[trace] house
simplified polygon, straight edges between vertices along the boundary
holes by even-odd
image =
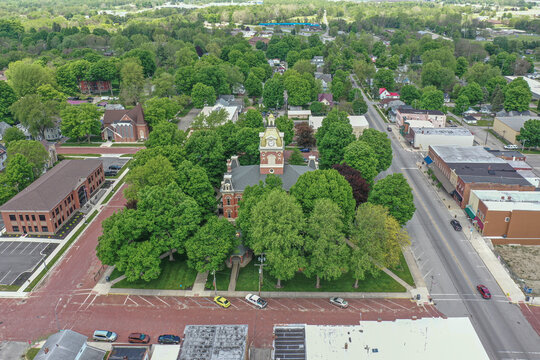
[[[267,120],[267,126],[264,132],[259,133],[260,139],[259,149],[260,153],[260,165],[240,166],[237,155],[227,161],[227,169],[220,187],[221,201],[224,216],[232,222],[238,215],[238,208],[244,191],[246,187],[255,185],[264,180],[268,174],[274,174],[281,178],[283,188],[287,191],[293,186],[301,175],[306,172],[315,170],[319,167],[314,157],[310,157],[308,166],[285,164],[284,153],[285,148],[284,139],[284,133],[279,131],[276,127],[274,118],[271,113]]]
[[[56,162],[58,161],[58,157],[55,143],[47,141],[48,140],[41,140],[40,142],[48,153],[49,153],[49,157],[44,167],[48,169],[53,167]]]
[[[512,144],[521,144],[517,139],[517,137],[520,133],[520,131],[526,121],[531,119],[540,120],[540,117],[535,115],[527,115],[528,112],[515,116],[501,116],[502,114],[498,112],[494,119],[493,126],[493,130],[504,139]]]
[[[80,81],[79,84],[79,88],[82,94],[83,93],[100,93],[110,91],[112,92],[112,88],[111,83],[110,81]]]
[[[422,128],[414,127],[410,129],[413,139],[413,147],[422,150],[428,150],[429,146],[442,145],[472,146],[474,142],[474,135],[467,129],[461,127],[443,128]]]
[[[242,112],[244,108],[244,102],[243,98],[237,98],[233,95],[220,95],[216,102],[216,104],[220,104],[224,106],[234,106],[238,107],[238,113]]]
[[[324,60],[323,56],[314,56],[311,60],[311,64],[318,66],[324,66]]]
[[[464,115],[463,117],[463,121],[468,124],[472,125],[476,125],[477,123],[477,119],[471,115]]]
[[[24,135],[27,141],[28,140],[32,140],[33,138],[29,131],[28,130],[25,126],[19,123],[20,124],[15,125],[15,127],[19,129]]]
[[[379,98],[382,99],[380,100],[389,98],[392,99],[399,99],[400,97],[400,95],[398,93],[394,92],[390,92],[385,88],[379,88]]]
[[[87,344],[87,337],[74,331],[67,329],[58,332],[52,335],[48,338],[33,360],[102,360],[106,354],[106,351],[98,348],[93,347]]]
[[[3,140],[3,137],[6,130],[12,127],[12,126],[5,122],[6,121],[1,121],[0,124],[0,140]]]
[[[311,110],[288,110],[287,115],[290,119],[305,120],[309,119],[309,118],[311,115]]]
[[[238,120],[239,108],[236,106],[225,106],[220,103],[225,103],[224,99],[222,102],[217,104],[213,106],[206,106],[201,110],[201,114],[207,116],[211,114],[213,112],[219,111],[223,109],[227,112],[227,117],[225,121],[226,122],[230,121],[235,122]]]
[[[117,142],[131,142],[144,141],[148,139],[149,131],[148,125],[144,118],[144,113],[141,105],[138,103],[135,107],[129,110],[106,110],[103,119],[102,139]]]
[[[130,345],[113,345],[110,353],[107,359],[108,360],[149,360],[150,346]]]
[[[440,111],[434,110],[429,110],[407,109],[402,107],[397,110],[396,115],[396,122],[399,126],[403,126],[405,121],[410,120],[420,120],[429,121],[433,123],[434,127],[445,127],[446,119],[446,115]]]
[[[326,106],[333,106],[333,95],[330,93],[321,93],[323,94],[318,94],[318,101],[325,105]]]
[[[540,245],[540,228],[538,225],[540,222],[540,192],[532,191],[510,191],[488,190],[472,190],[470,198],[467,206],[467,213],[472,220],[476,221],[475,226],[482,232],[483,236],[497,238],[492,240],[494,244],[510,244],[533,245]]]
[[[105,181],[102,161],[98,159],[87,159],[83,160],[66,160],[62,161],[0,207],[0,213],[5,224],[6,234],[20,234],[53,235],[95,194]]]
[[[232,94],[236,95],[240,95],[242,96],[246,93],[245,88],[243,84],[234,84],[232,88]]]
[[[451,102],[451,98],[449,93],[444,93],[444,103],[449,103]]]
[[[385,109],[393,109],[394,111],[398,108],[402,106],[405,106],[405,103],[403,101],[395,99],[389,98],[387,98],[382,100],[378,103]]]
[[[54,141],[60,139],[62,136],[60,128],[60,121],[56,121],[54,126],[51,128],[47,128],[44,130],[45,140],[50,141]],[[25,126],[21,124],[17,124],[16,127],[23,132],[27,140],[31,140],[34,139],[34,138],[29,131]],[[42,138],[39,134],[35,139],[35,140],[42,140]]]
[[[470,193],[474,189],[483,190],[535,191],[535,187],[504,160],[496,157],[481,147],[477,146],[438,145],[429,147],[428,155],[425,159],[433,173],[442,184],[446,191],[452,195],[461,208],[465,208],[469,201]]]
[[[7,160],[7,151],[6,147],[0,144],[0,171],[2,171],[5,169]]]
[[[326,74],[322,72],[315,72],[314,75],[315,79],[321,80],[322,87],[323,91],[327,91],[330,87],[332,79],[332,77],[330,74]]]

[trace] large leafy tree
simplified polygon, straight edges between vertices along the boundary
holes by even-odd
[[[95,105],[91,104],[82,104],[77,106],[66,106],[60,113],[61,119],[62,117],[61,128],[62,134],[71,138],[78,139],[85,137],[89,143],[92,135],[99,135],[101,130],[101,122],[99,121],[101,114]]]
[[[342,219],[345,224],[349,223],[354,213],[355,205],[355,201],[353,197],[352,188],[344,177],[339,174],[340,173],[332,168],[327,170],[318,170],[305,173],[301,175],[296,183],[290,190],[290,194],[294,196],[302,207],[302,208],[307,217],[313,210],[317,199],[327,198],[336,203],[342,210]]]
[[[252,239],[252,247],[255,254],[265,253],[270,274],[277,279],[276,287],[281,287],[281,280],[287,280],[293,278],[297,271],[304,267],[305,263],[301,250],[304,244],[304,238],[302,234],[305,228],[305,222],[301,207],[294,198],[281,189],[273,189],[257,202],[251,212],[251,223],[250,235]]]
[[[444,94],[441,90],[437,90],[434,86],[429,86],[424,89],[420,102],[423,109],[432,110],[442,110],[444,103]]]
[[[285,115],[277,118],[275,122],[276,127],[280,130],[278,131],[284,132],[284,141],[286,145],[290,144],[292,142],[294,135],[294,120],[290,119]]]
[[[298,146],[302,147],[307,148],[314,146],[316,141],[314,135],[314,130],[309,124],[305,122],[295,124],[296,141]]]
[[[363,98],[361,97],[359,97],[352,102],[352,108],[355,115],[361,115],[366,113],[368,109],[367,105]]]
[[[256,129],[261,129],[264,127],[263,122],[263,118],[261,112],[255,109],[248,109],[247,112],[241,115],[238,122],[239,126],[244,127],[248,127]]]
[[[248,95],[252,97],[260,97],[263,93],[263,88],[261,79],[256,75],[252,72],[251,71],[245,82],[245,88]]]
[[[379,180],[373,187],[368,199],[370,203],[381,205],[387,208],[389,212],[401,225],[405,225],[413,216],[416,208],[414,204],[412,190],[404,176],[400,173],[399,173],[389,175],[383,179]]]
[[[389,69],[379,69],[375,75],[374,80],[374,84],[377,89],[380,88],[385,88],[391,92],[394,88],[395,84],[394,75],[394,71],[393,71]]]
[[[316,276],[316,288],[320,288],[320,279],[329,280],[335,280],[348,270],[349,248],[345,241],[343,220],[340,207],[330,199],[322,198],[315,201],[313,210],[307,221],[306,234],[304,249],[307,253],[307,265],[304,272],[309,276],[313,274]]]
[[[211,184],[206,173],[205,169],[198,165],[195,165],[189,161],[183,161],[177,169],[176,181],[183,192],[194,199],[201,208],[204,216],[209,215],[215,212],[217,204],[214,189]]]
[[[339,112],[336,110],[332,110],[324,120],[323,118],[322,125],[318,130],[316,134],[317,144],[320,160],[319,164],[322,169],[330,168],[332,165],[340,163],[343,160],[345,148],[356,139],[352,132],[352,128],[345,112]]]
[[[20,154],[14,154],[8,161],[5,172],[5,174],[8,184],[14,188],[17,193],[21,191],[33,182],[35,178],[33,170],[32,165],[24,155]]]
[[[353,196],[356,202],[356,206],[367,201],[370,190],[370,186],[368,182],[362,177],[360,172],[344,163],[342,164],[335,164],[332,168],[336,170],[347,180],[351,187],[353,192]]]
[[[288,95],[288,104],[295,106],[301,106],[309,103],[311,99],[311,95],[312,87],[309,80],[302,77],[296,72],[284,78],[284,86],[287,91]]]
[[[237,244],[238,240],[236,236],[236,232],[234,227],[228,220],[221,218],[211,217],[207,223],[198,230],[194,236],[188,239],[185,244],[186,252],[188,259],[188,265],[198,272],[215,271],[219,271],[224,267],[225,261]]]
[[[223,124],[227,121],[228,116],[228,112],[223,107],[218,110],[211,111],[208,115],[202,112],[201,112],[196,116],[191,124],[191,129],[214,129],[219,126]]]
[[[165,157],[161,155],[154,155],[142,165],[133,167],[126,176],[126,183],[130,185],[123,191],[127,200],[138,200],[140,197],[139,192],[147,186],[158,186],[165,187],[169,184],[174,181],[176,173],[170,161]]]
[[[8,83],[4,81],[0,81],[0,120],[12,125],[14,123],[11,111],[10,106],[17,101],[17,97],[14,91]]]
[[[49,153],[41,143],[37,141],[27,140],[20,140],[9,143],[7,154],[9,159],[16,154],[22,154],[28,161],[31,164],[33,173],[35,178],[39,177],[43,170],[45,165],[49,158]]]
[[[363,178],[369,183],[371,184],[377,175],[379,164],[377,154],[368,143],[361,141],[354,141],[345,148],[343,162],[347,164],[361,173]]]
[[[20,140],[24,140],[27,138],[26,137],[23,132],[16,127],[12,127],[7,129],[5,131],[2,139],[7,147],[9,147],[9,143]]]
[[[260,145],[259,129],[248,127],[242,127],[237,131],[235,141],[237,148],[237,154],[240,155],[239,160],[242,165],[254,165],[260,163],[260,158],[259,143]]]
[[[191,92],[191,96],[194,107],[199,108],[206,106],[214,106],[216,99],[216,94],[214,88],[199,82],[194,85]]]
[[[365,129],[361,136],[359,140],[366,143],[373,149],[377,156],[376,157],[378,161],[377,172],[381,172],[387,170],[390,166],[392,162],[392,151],[391,142],[386,133],[379,131],[375,129]]]
[[[469,109],[470,103],[468,97],[465,95],[460,95],[457,99],[455,103],[455,106],[453,112],[459,115],[463,114],[463,112],[467,111],[468,107]]]
[[[159,147],[169,145],[175,145],[182,146],[186,140],[186,136],[184,131],[178,129],[178,125],[165,121],[163,121],[156,124],[153,128],[149,135],[149,137],[145,144],[146,147],[149,148]]]
[[[6,72],[8,83],[19,97],[22,97],[30,94],[34,94],[39,86],[46,84],[54,84],[54,78],[51,69],[45,67],[36,62],[32,62],[28,59],[17,61],[10,63]]]
[[[475,105],[483,100],[483,96],[484,96],[482,89],[479,84],[475,82],[471,82],[462,88],[459,94],[460,96],[463,95],[467,96],[471,105]]]
[[[532,96],[530,89],[526,81],[521,78],[517,78],[512,81],[506,86],[505,93],[504,109],[507,111],[520,111],[520,112],[528,110],[529,106]]]
[[[284,87],[282,79],[279,75],[275,75],[274,77],[270,79],[264,84],[263,94],[263,103],[266,107],[271,108],[281,108],[284,103]]]
[[[151,128],[161,122],[167,121],[174,120],[177,113],[182,110],[182,106],[174,99],[170,98],[163,98],[153,97],[145,102],[145,110],[144,108],[145,119]]]
[[[400,99],[408,105],[413,105],[414,101],[416,100],[420,100],[421,96],[421,92],[420,91],[416,86],[412,85],[405,85],[401,88],[400,95]]]
[[[214,187],[218,187],[226,170],[226,160],[224,154],[224,150],[219,136],[215,131],[207,130],[200,130],[193,133],[186,142],[185,151],[187,155],[187,159],[193,163],[202,166],[206,171],[211,182]]]
[[[439,89],[444,90],[448,90],[452,87],[455,80],[455,75],[453,70],[442,66],[439,60],[435,60],[422,66],[421,80],[423,86],[434,86]]]
[[[87,76],[90,81],[112,81],[118,78],[118,70],[115,62],[110,59],[104,58],[96,62],[91,64],[89,71]],[[101,88],[98,89],[101,95]],[[112,86],[110,90],[112,92]]]
[[[123,64],[120,71],[120,76],[121,80],[120,85],[120,97],[123,103],[129,105],[134,105],[141,101],[143,92],[144,82],[143,67],[138,62],[133,59],[126,59]]]
[[[134,58],[138,59],[143,68],[143,72],[145,77],[151,77],[154,73],[156,69],[155,55],[152,51],[144,49],[134,49],[124,54],[124,58]]]
[[[526,121],[521,129],[519,135],[515,138],[522,143],[524,147],[540,147],[540,120],[535,119],[531,119]]]
[[[39,95],[33,94],[31,95],[27,95],[21,98],[11,106],[11,110],[17,120],[26,127],[32,136],[37,137],[45,138],[45,130],[55,126],[53,118],[57,111],[56,104],[50,101],[42,101],[42,99]]]

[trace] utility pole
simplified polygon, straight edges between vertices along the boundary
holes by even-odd
[[[265,260],[266,260],[264,255],[266,254],[262,253],[261,254],[258,258],[259,263],[257,264],[255,264],[255,266],[259,266],[259,283],[258,292],[259,298],[261,295],[261,288],[263,277],[263,267],[267,265],[268,264],[264,264]]]
[[[213,282],[215,293],[214,295],[217,296],[217,290],[216,275],[216,271],[214,268],[213,273]]]

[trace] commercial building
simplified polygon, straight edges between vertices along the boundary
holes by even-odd
[[[103,360],[106,353],[104,350],[92,347],[87,344],[87,337],[72,330],[66,329],[67,330],[62,330],[52,335],[48,338],[35,357],[34,360],[78,360],[82,359],[87,360]]]
[[[406,121],[411,120],[419,120],[428,121],[432,123],[433,127],[440,128],[445,127],[446,119],[446,115],[440,111],[432,110],[422,110],[414,109],[398,108],[396,112],[396,122],[399,126],[403,126]]]
[[[141,105],[137,104],[135,107],[129,110],[106,110],[103,119],[102,139],[118,142],[131,142],[144,141],[148,139],[149,131],[148,125],[144,118],[144,113]]]
[[[169,344],[165,345],[155,344],[152,347],[152,351],[151,360],[176,360],[179,358],[180,350],[180,345],[175,345]]]
[[[473,190],[470,197],[466,210],[467,213],[484,236],[499,238],[493,239],[493,243],[502,244],[515,243],[525,245],[540,245],[540,205],[540,192],[517,191]]]
[[[195,359],[216,360],[243,360],[247,359],[248,351],[247,345],[248,325],[186,325],[184,332],[184,337],[179,360],[191,360]]]
[[[428,150],[429,146],[442,145],[473,146],[474,141],[474,136],[468,129],[462,128],[422,128],[414,127],[410,130],[413,136],[413,147],[422,150]]]
[[[486,148],[487,151],[496,157],[506,160],[519,161],[524,161],[526,160],[526,156],[520,152],[516,150],[487,150]]]
[[[517,139],[517,137],[520,133],[520,131],[526,121],[532,119],[540,120],[540,117],[533,115],[527,115],[527,114],[508,116],[502,116],[498,114],[494,119],[493,126],[493,130],[504,139],[512,144],[521,145],[521,143]]]
[[[353,129],[354,134],[357,138],[362,134],[365,129],[369,128],[369,124],[365,116],[348,116],[349,121]],[[322,126],[322,122],[325,116],[310,116],[308,122],[309,125],[313,128],[315,132]]]
[[[335,359],[344,360],[365,360],[369,359],[390,360],[469,359],[480,359],[485,360],[489,358],[480,340],[468,318],[425,318],[416,320],[402,319],[391,321],[361,321],[359,325],[342,326],[324,325],[287,325],[274,327],[272,359],[321,360]]]
[[[306,120],[311,116],[311,110],[288,110],[287,116],[291,119]]]
[[[459,147],[445,145],[447,146],[430,146],[426,160],[434,174],[444,187],[464,209],[468,203],[470,194],[472,189],[487,190],[535,191],[535,187],[522,176],[504,160],[496,157],[481,147],[475,146]]]
[[[106,360],[150,360],[149,354],[149,348],[151,347],[147,346],[121,345],[113,345],[112,350]]]
[[[51,235],[55,234],[73,215],[78,210],[92,197],[105,181],[103,168],[101,160],[95,159],[87,159],[83,160],[64,160],[43,175],[0,207],[0,212],[5,225],[6,233],[11,234],[22,234]]]

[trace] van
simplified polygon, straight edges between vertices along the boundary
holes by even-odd
[[[118,335],[114,332],[105,330],[95,330],[93,336],[93,340],[96,341],[103,341],[112,342],[116,341]]]
[[[513,144],[508,144],[510,145],[506,145],[505,144],[504,149],[511,150],[517,150],[518,148],[518,146]]]

